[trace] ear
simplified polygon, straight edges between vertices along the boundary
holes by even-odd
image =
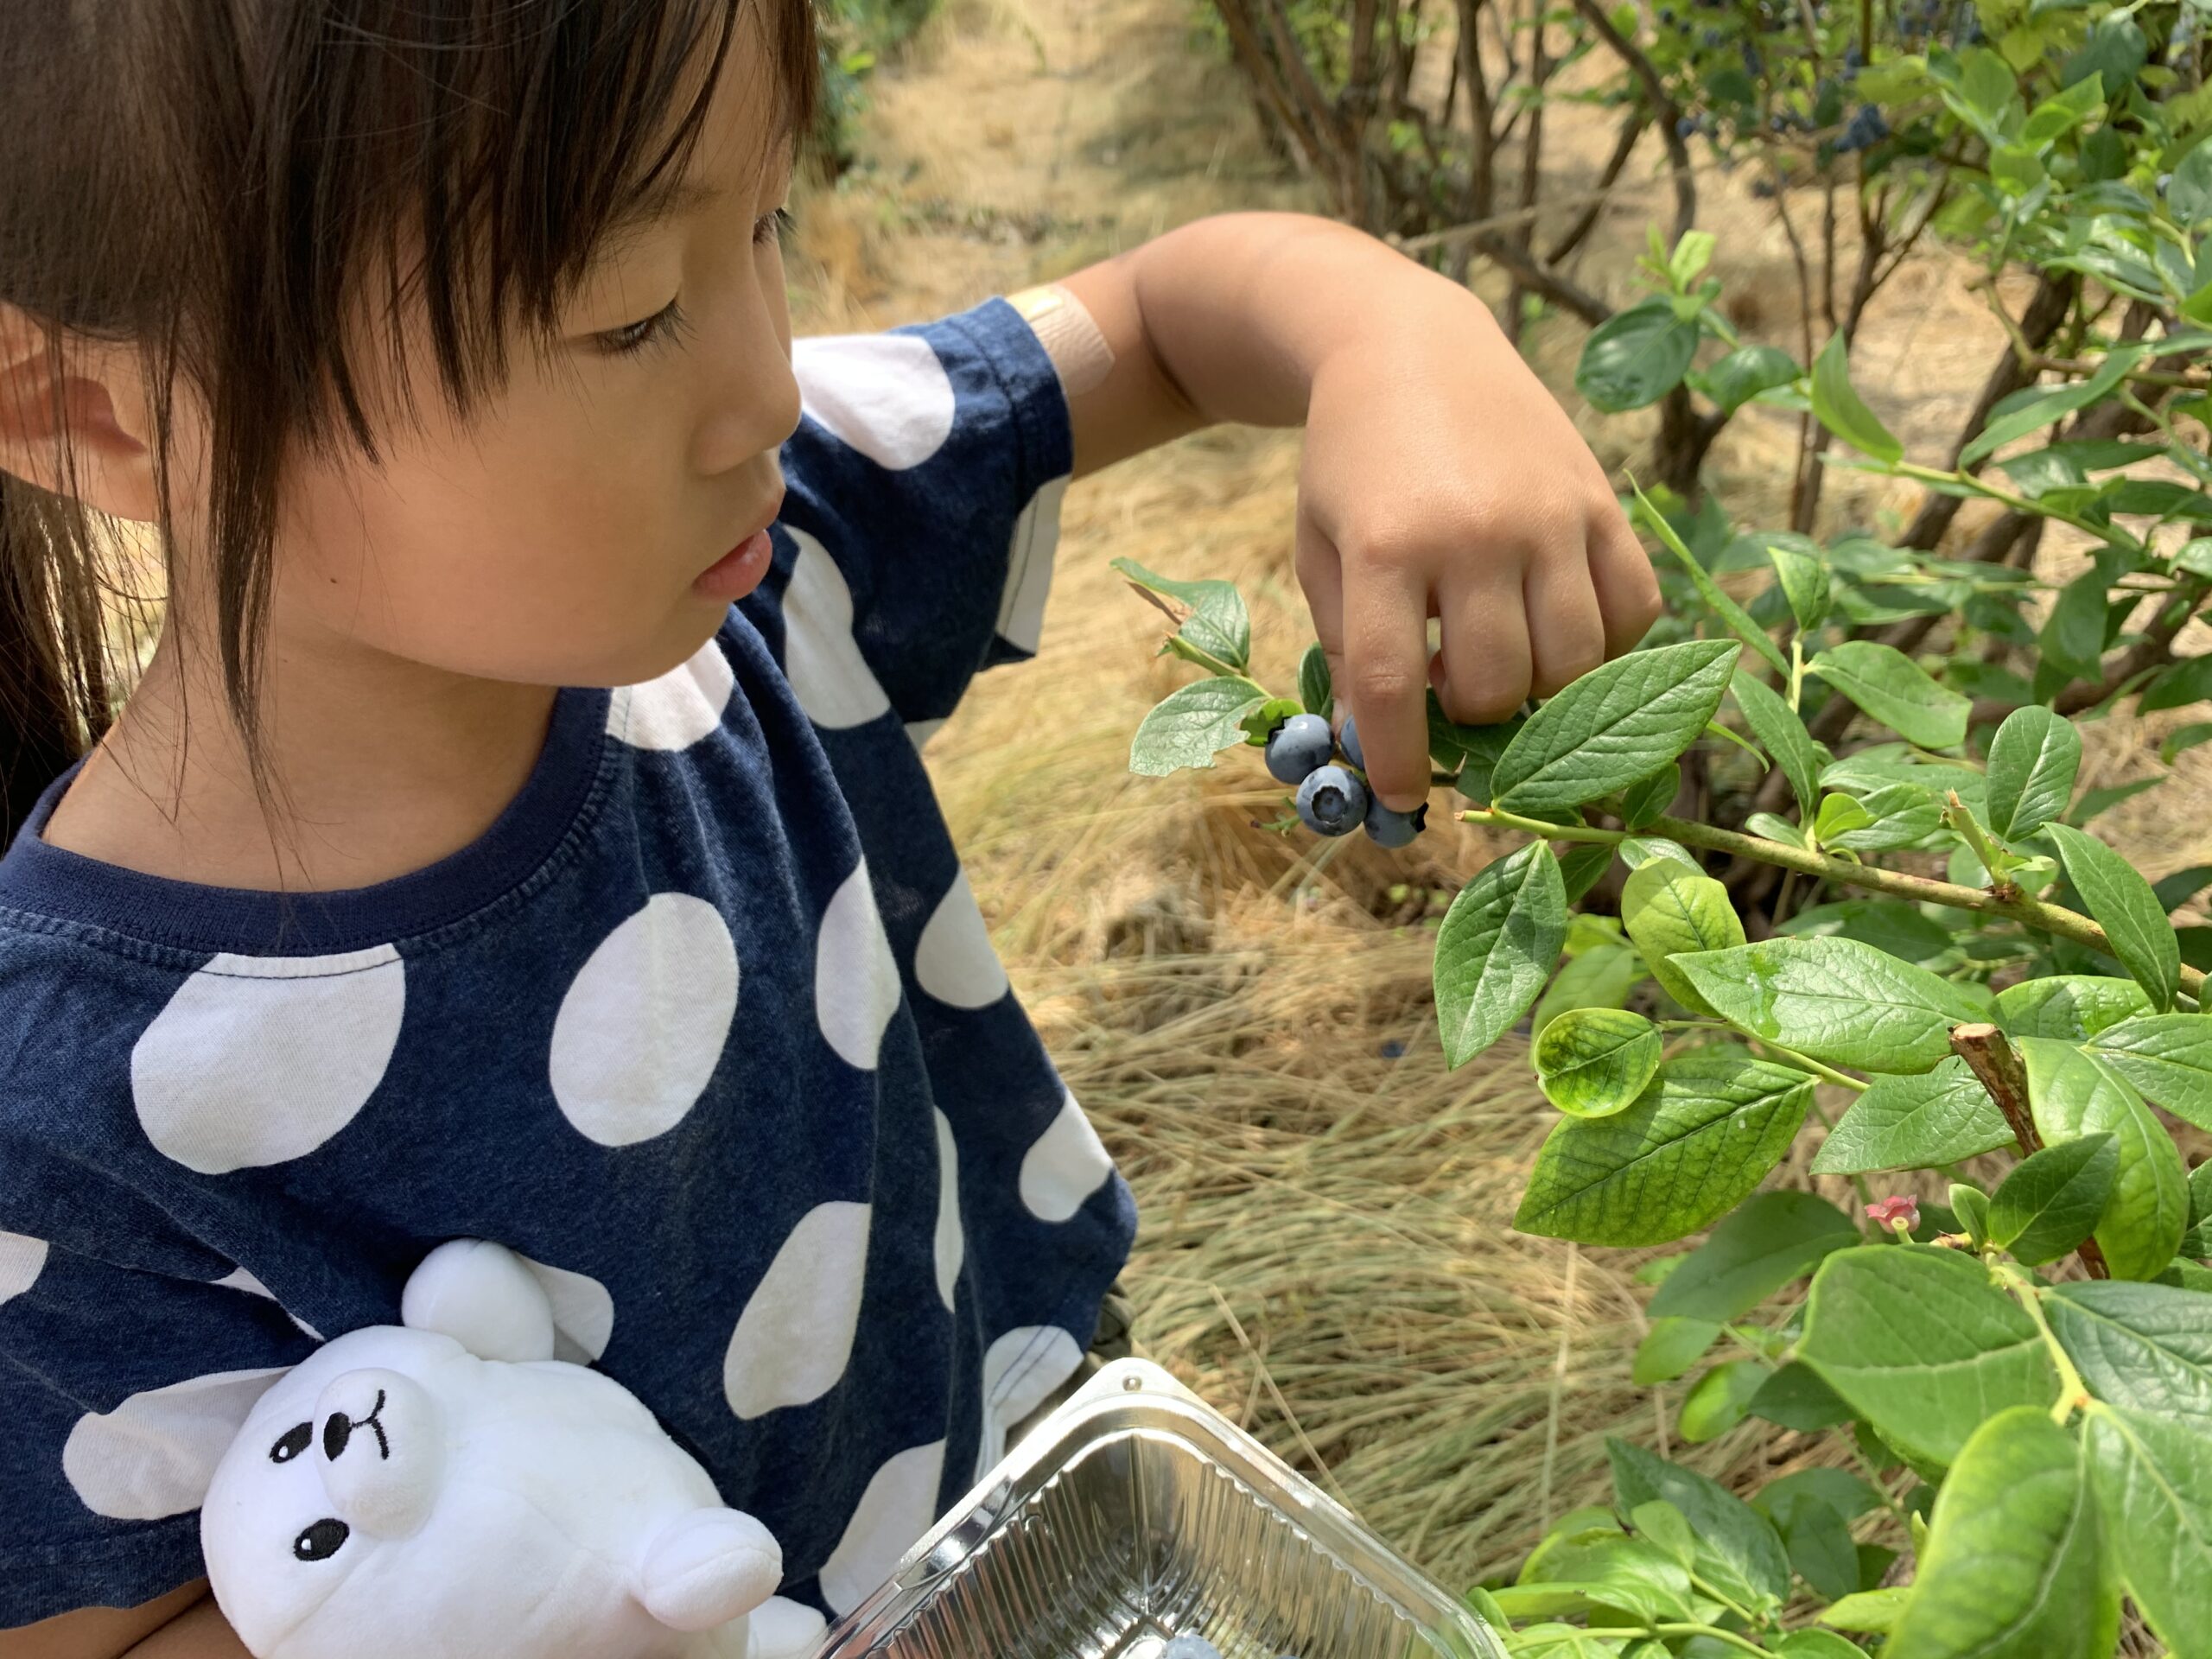
[[[19,308],[0,300],[0,468],[52,493],[68,495],[118,518],[150,523],[158,518],[150,413],[139,353],[130,346],[64,335],[57,355],[48,330]]]
[[[80,1501],[96,1513],[117,1520],[151,1520],[188,1512],[201,1506],[216,1467],[264,1392],[290,1368],[280,1367],[211,1374],[130,1395],[108,1412],[81,1415],[70,1431],[62,1454],[63,1471]]]
[[[772,1596],[782,1578],[782,1556],[775,1540],[759,1521],[737,1510],[717,1507],[696,1510],[671,1523],[646,1544],[636,1567],[634,1592],[641,1605],[664,1625],[687,1632],[709,1630],[753,1611]]]
[[[554,1324],[550,1303],[543,1287],[512,1251],[489,1241],[461,1239],[438,1246],[414,1269],[403,1293],[402,1319],[407,1327],[447,1334],[479,1358],[508,1361],[547,1360],[554,1356]]]

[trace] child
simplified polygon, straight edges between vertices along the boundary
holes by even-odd
[[[0,774],[12,843],[0,868],[0,1654],[105,1655],[239,1652],[200,1586],[194,1510],[210,1465],[262,1384],[331,1333],[394,1319],[406,1273],[446,1238],[496,1238],[537,1264],[569,1354],[625,1382],[783,1546],[789,1594],[836,1615],[855,1606],[1034,1408],[1073,1376],[1135,1230],[1130,1196],[1008,992],[915,748],[978,669],[1033,653],[1067,482],[1214,420],[1308,424],[1296,563],[1386,802],[1425,795],[1424,685],[1460,719],[1496,719],[1636,642],[1656,612],[1656,586],[1594,461],[1470,295],[1348,229],[1288,215],[1204,220],[1045,289],[879,337],[791,342],[777,235],[817,61],[804,0],[289,0],[0,7]],[[102,634],[102,593],[158,563],[163,626],[129,695]]]

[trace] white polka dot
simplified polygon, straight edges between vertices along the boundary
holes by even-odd
[[[923,930],[915,953],[915,978],[923,990],[936,1000],[961,1008],[976,1009],[991,1006],[1008,992],[1008,978],[993,945],[964,869],[958,874]]]
[[[518,1254],[518,1258],[546,1291],[554,1319],[556,1334],[555,1357],[581,1363],[596,1362],[603,1354],[610,1338],[615,1316],[612,1295],[604,1284],[589,1275],[550,1266]]]
[[[926,340],[915,334],[879,334],[799,339],[792,342],[792,368],[800,388],[804,411],[838,438],[888,470],[904,470],[926,461],[941,448],[952,429],[957,399],[943,362]]]
[[[1007,1332],[993,1343],[986,1352],[983,1366],[983,1413],[976,1472],[977,1482],[1005,1456],[1008,1431],[1039,1408],[1050,1395],[1076,1372],[1082,1362],[1084,1347],[1066,1329],[1052,1326],[1026,1326]]]
[[[718,640],[711,639],[696,655],[674,670],[655,680],[626,689],[609,709],[608,725],[611,734],[641,749],[664,751],[684,750],[718,729],[734,686],[734,672]]]
[[[48,1254],[48,1245],[43,1239],[0,1230],[0,1305],[29,1290],[41,1272]]]
[[[554,1028],[550,1062],[550,1085],[562,1112],[582,1135],[606,1147],[625,1147],[663,1134],[680,1122],[705,1090],[722,1053],[738,1001],[740,970],[734,940],[719,911],[704,899],[663,892],[612,931],[580,970],[563,1001]]]
[[[1063,475],[1041,486],[1017,519],[1011,538],[1009,571],[996,629],[1000,636],[1025,652],[1033,654],[1039,648],[1045,608],[1052,582],[1059,526],[1060,506],[1071,478]]]
[[[803,1217],[783,1244],[737,1322],[724,1358],[724,1392],[731,1408],[741,1419],[756,1419],[781,1408],[807,1404],[828,1392],[844,1373],[856,1333],[862,1296],[871,1213],[868,1205],[832,1201],[817,1206]]]
[[[845,729],[866,724],[889,711],[889,701],[860,651],[853,632],[855,603],[843,575],[821,543],[807,532],[785,526],[799,550],[781,602],[785,626],[785,674],[802,708],[816,725],[829,729]]]
[[[311,1153],[353,1121],[380,1083],[399,1036],[405,1001],[405,969],[395,949],[387,944],[346,955],[310,958],[257,958],[219,954],[187,980],[135,1045],[130,1065],[137,1115],[149,1140],[165,1156],[200,1173],[212,1175],[283,1162]]]
[[[910,740],[918,752],[925,751],[927,745],[937,733],[946,722],[944,719],[936,719],[907,722],[906,728]]]
[[[319,1332],[283,1306],[276,1297],[254,1275],[241,1267],[219,1279],[211,1281],[217,1286],[232,1288],[275,1302],[297,1328],[317,1342],[326,1340]]]
[[[955,1308],[957,1284],[964,1257],[964,1237],[957,1185],[957,1149],[950,1122],[943,1110],[934,1110],[938,1153],[940,1181],[939,1206],[934,1244],[935,1264],[939,1293],[949,1312]]]
[[[876,1065],[882,1036],[900,1003],[900,979],[879,913],[864,857],[826,906],[819,929],[815,982],[817,1018],[824,1038],[836,1054],[858,1069],[871,1070]]]
[[[73,1426],[62,1449],[63,1470],[81,1502],[95,1513],[117,1520],[153,1520],[199,1508],[219,1461],[267,1387],[289,1367],[217,1373],[130,1395],[109,1413],[84,1414]]]
[[[890,1577],[907,1551],[934,1523],[947,1444],[942,1440],[899,1452],[882,1465],[871,1479],[837,1547],[821,1569],[819,1580],[823,1598],[840,1616],[850,1611]]]
[[[1025,1154],[1020,1175],[1020,1192],[1025,1205],[1040,1220],[1062,1224],[1074,1217],[1086,1200],[1107,1181],[1113,1170],[1111,1159],[1071,1092],[1065,1095],[1061,1111]]]

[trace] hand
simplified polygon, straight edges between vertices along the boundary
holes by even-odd
[[[1343,707],[1356,715],[1371,786],[1388,805],[1408,810],[1429,793],[1425,690],[1433,683],[1446,715],[1463,725],[1509,720],[1529,696],[1547,696],[1641,639],[1660,610],[1656,577],[1596,460],[1555,401],[1504,340],[1481,301],[1460,289],[1439,295],[1430,279],[1403,297],[1376,296],[1373,315],[1385,319],[1323,361],[1312,380],[1297,522],[1296,568]],[[1431,655],[1427,640],[1429,618],[1440,620],[1440,648]]]

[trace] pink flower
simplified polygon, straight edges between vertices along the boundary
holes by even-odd
[[[1896,1195],[1866,1206],[1866,1214],[1881,1226],[1908,1235],[1918,1227],[1920,1220],[1916,1198],[1910,1195]]]

